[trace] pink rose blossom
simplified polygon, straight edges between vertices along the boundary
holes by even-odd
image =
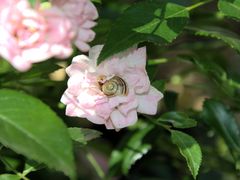
[[[145,114],[153,115],[157,113],[157,108],[159,100],[163,97],[162,93],[150,85],[149,79],[145,69],[146,63],[146,49],[145,47],[137,49],[135,48],[130,49],[111,58],[106,60],[97,66],[96,61],[103,46],[98,45],[89,50],[89,59],[86,55],[81,55],[74,57],[71,65],[66,70],[67,74],[69,75],[68,86],[61,99],[62,103],[66,104],[66,115],[86,118],[92,122],[98,124],[105,124],[107,129],[115,129],[117,130],[132,125],[137,122],[137,112]],[[113,94],[109,94],[109,92],[113,92],[114,82],[118,82],[118,86],[114,86],[120,88]]]
[[[73,9],[60,8],[54,5],[47,9],[41,9],[39,5],[34,9],[32,8],[27,0],[4,0],[0,2],[0,55],[11,63],[14,67],[20,71],[25,71],[29,69],[33,63],[43,61],[52,57],[65,58],[69,57],[72,53],[72,48],[71,43],[82,37],[82,49],[87,50],[85,42],[90,42],[94,37],[94,32],[92,36],[89,28],[94,26],[89,14],[88,18],[83,17],[77,20],[66,15],[66,13],[74,13],[77,11],[65,12],[64,10],[68,11]],[[79,10],[89,12],[89,8],[84,5],[83,7],[74,7]],[[93,25],[86,27],[87,31],[80,32],[88,21]],[[71,6],[74,2],[66,1],[63,7],[67,6]],[[93,18],[92,19],[96,18],[97,11],[96,14],[92,14]],[[74,0],[77,2],[81,2],[86,0]],[[81,19],[82,26],[80,26],[80,19]]]
[[[75,44],[80,50],[85,52],[89,51],[90,47],[87,43],[92,41],[93,40],[95,36],[95,32],[90,29],[96,25],[97,24],[93,21],[98,18],[98,13],[95,7],[90,0],[51,0],[53,6],[57,7],[63,11],[67,17],[71,20],[75,30],[76,31]]]

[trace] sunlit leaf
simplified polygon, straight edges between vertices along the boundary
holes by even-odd
[[[240,19],[240,1],[238,0],[219,0],[218,5],[218,7],[221,12],[227,16],[238,19],[239,21]]]
[[[102,51],[98,59],[98,64],[107,58],[113,55],[131,47],[139,42],[148,41],[160,44],[166,44],[171,42],[179,35],[183,28],[187,24],[189,15],[187,8],[181,5],[172,2],[166,1],[153,0],[151,1],[141,2],[133,5],[124,12],[116,22],[113,26]]]
[[[172,142],[178,146],[179,150],[182,155],[186,160],[189,168],[194,178],[195,180],[196,178],[201,164],[202,158],[202,154],[201,149],[199,145],[194,138],[180,131],[175,130],[171,130],[171,138]]]

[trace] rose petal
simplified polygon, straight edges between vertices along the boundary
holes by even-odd
[[[130,67],[135,67],[145,69],[146,63],[146,47],[141,47],[143,48],[134,49],[136,50],[131,50],[131,53],[126,56],[124,56],[123,61]],[[121,57],[122,55],[120,54],[119,56]]]
[[[155,115],[157,113],[157,109],[159,100],[163,97],[163,94],[159,91],[153,87],[151,86],[149,91],[148,94],[138,95],[137,96],[138,101],[139,105],[138,106],[137,111],[144,114]]]
[[[26,59],[21,59],[23,58],[19,56],[15,56],[12,62],[11,62],[14,67],[20,71],[24,72],[25,71],[26,71],[30,69],[32,65],[30,64],[33,64],[29,61],[24,60]]]
[[[67,104],[71,103],[72,100],[70,99],[73,99],[69,97],[73,96],[69,94],[67,90],[66,90],[62,96],[60,100],[63,104]]]
[[[98,124],[105,124],[105,119],[102,118],[96,114],[89,115],[87,114],[84,116],[90,121],[93,123]]]
[[[92,18],[94,20],[98,18],[98,15],[96,7],[90,2],[92,1],[86,1],[86,3],[84,9],[84,14],[85,14],[89,17],[87,18]]]
[[[144,93],[149,91],[150,85],[150,81],[146,72],[145,69],[131,69],[133,70],[126,71],[124,74],[126,80],[128,85],[135,89],[135,93],[140,94]]]
[[[134,109],[135,109],[135,111],[138,106],[138,101],[135,97],[134,99],[129,101],[126,103],[121,104],[118,106],[118,110],[124,115],[125,115],[126,117],[129,112],[130,111]]]
[[[120,105],[121,104],[126,103],[133,99],[134,99],[134,91],[131,89],[130,88],[127,96],[117,96],[109,98],[109,104],[111,108],[114,108]]]
[[[95,106],[96,113],[102,118],[104,119],[108,119],[109,118],[112,111],[112,109],[110,108],[108,103],[106,102],[99,104]]]
[[[72,94],[72,95],[76,95],[76,97],[79,93],[80,92],[82,91],[81,84],[82,86],[83,77],[84,79],[83,74],[82,76],[79,72],[79,74],[77,74],[73,76],[70,77],[67,83],[68,85],[68,92]]]
[[[85,42],[91,42],[95,37],[95,32],[91,30],[82,29],[81,28],[78,32],[76,43],[78,43],[79,40],[79,45],[82,41]]]
[[[74,57],[72,61],[72,64],[70,66],[66,68],[66,73],[70,76],[72,76],[76,74],[81,74],[85,73],[85,71],[93,72],[95,71],[95,67],[93,66],[92,65],[91,59],[90,61],[87,56],[83,55],[79,55],[75,57]]]
[[[85,20],[87,21],[82,24],[82,28],[87,28],[85,29],[93,28],[96,24],[96,22],[88,20]]]
[[[89,58],[92,62],[92,64],[96,67],[97,64],[97,60],[101,51],[103,47],[103,45],[97,45],[93,47],[92,47],[89,52]]]
[[[137,120],[138,119],[136,110],[133,110],[129,112],[127,116],[124,116],[120,111],[116,110],[114,110],[111,114],[110,118],[111,118],[113,125],[116,129],[120,129],[131,125],[135,124]]]
[[[77,47],[79,49],[84,52],[85,52],[89,51],[90,47],[88,44],[82,41],[80,41],[76,40],[75,43],[75,44]]]
[[[105,126],[108,130],[109,129],[115,129],[112,123],[111,119],[108,119],[107,121],[106,119]]]
[[[79,112],[78,112],[79,110],[81,115],[82,111],[76,107],[76,106],[72,104],[68,104],[66,107],[66,115],[74,117],[74,116],[78,116]]]

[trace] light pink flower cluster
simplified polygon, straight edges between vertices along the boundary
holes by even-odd
[[[79,0],[63,1],[67,3],[58,3],[53,0],[51,8],[43,9],[38,6],[33,9],[27,0],[0,0],[0,55],[7,60],[17,69],[21,71],[25,71],[29,69],[33,63],[40,62],[52,57],[65,58],[71,55],[72,51],[71,44],[74,40],[81,51],[88,51],[88,46],[86,43],[92,41],[95,35],[91,29],[95,24],[94,20],[98,17],[97,10],[89,0]],[[71,18],[68,14],[72,13]],[[77,2],[79,6],[76,6]]]
[[[87,43],[93,40],[95,36],[95,32],[90,29],[96,25],[96,24],[93,20],[97,19],[98,18],[98,14],[96,9],[94,5],[89,1],[91,0],[51,0],[52,4],[62,10],[66,16],[72,23],[75,33],[76,31],[76,36],[74,42],[77,47],[81,50],[85,52],[89,51],[90,47]]]
[[[134,124],[138,120],[137,112],[145,114],[153,115],[157,113],[157,108],[159,100],[163,97],[163,94],[150,85],[149,79],[145,69],[146,63],[146,49],[145,47],[137,49],[133,48],[125,52],[118,54],[110,59],[106,60],[97,66],[96,61],[103,46],[96,46],[89,50],[89,59],[86,55],[81,55],[74,57],[71,65],[65,70],[70,77],[68,81],[68,87],[61,98],[61,102],[67,105],[66,108],[66,115],[86,118],[92,122],[98,124],[105,124],[107,129],[120,129]]]

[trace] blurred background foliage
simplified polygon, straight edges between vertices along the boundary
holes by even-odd
[[[103,126],[91,124],[87,120],[65,116],[65,107],[58,102],[67,85],[67,79],[64,69],[71,61],[70,57],[68,61],[61,61],[54,59],[34,65],[32,69],[25,73],[16,72],[6,61],[0,61],[0,88],[8,88],[23,91],[40,99],[54,110],[64,121],[68,127],[77,127],[86,128],[81,131],[69,129],[72,138],[76,140],[74,144],[74,152],[78,179],[131,179],[168,180],[179,179],[188,180],[196,176],[198,169],[187,157],[181,145],[194,144],[199,144],[202,152],[194,153],[200,151],[196,145],[192,153],[195,163],[201,164],[197,179],[202,180],[214,179],[223,180],[235,180],[240,179],[240,133],[239,129],[240,117],[240,37],[240,24],[238,19],[232,15],[227,18],[217,7],[218,1],[213,0],[197,8],[190,11],[190,17],[187,24],[172,43],[160,45],[144,41],[138,46],[147,46],[148,60],[147,71],[154,86],[164,92],[164,98],[159,107],[159,113],[154,117],[139,115],[138,124],[118,132],[106,130]],[[37,163],[1,145],[0,154],[0,173],[9,175],[1,175],[0,179],[19,179],[19,177],[12,174],[20,172],[30,179],[69,179],[62,173],[48,169],[45,165]],[[94,1],[99,13],[98,25],[95,27],[96,37],[91,45],[104,44],[107,40],[112,26],[125,10],[139,1],[129,0],[103,0],[101,1]],[[181,0],[173,2],[188,6],[202,2],[197,0],[188,1]],[[182,136],[185,142],[181,144],[175,139]],[[226,2],[237,3],[240,13],[240,4],[234,0]],[[82,53],[75,50],[73,56]],[[188,159],[188,166],[185,159]]]

